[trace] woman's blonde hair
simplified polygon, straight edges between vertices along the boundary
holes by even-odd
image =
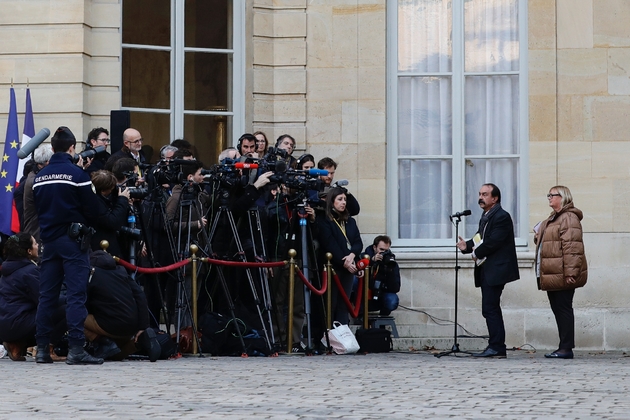
[[[562,207],[566,206],[568,204],[573,202],[573,198],[571,193],[568,187],[559,185],[558,185],[551,188],[550,192],[555,189],[562,199],[561,202]]]

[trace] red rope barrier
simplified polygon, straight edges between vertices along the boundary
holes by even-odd
[[[201,260],[208,263],[218,265],[230,266],[253,267],[268,267],[266,268],[279,267],[283,266],[287,263],[283,261],[275,262],[260,263],[252,262],[230,261],[223,260],[219,260],[208,258],[202,258]]]
[[[128,262],[118,258],[117,263],[130,270],[145,274],[152,274],[166,272],[178,269],[188,264],[192,260],[189,258],[181,261],[170,265],[169,266],[152,268],[138,267]]]
[[[320,296],[324,294],[326,292],[327,286],[327,276],[325,271],[322,283],[322,288],[319,290],[317,289],[308,281],[300,270],[300,269],[296,267],[297,273],[299,277],[306,286],[315,294]]]
[[[333,278],[337,286],[340,295],[344,301],[347,307],[352,318],[356,318],[359,313],[361,305],[361,301],[363,289],[364,277],[360,277],[358,280],[358,284],[356,296],[354,305],[350,302],[349,298],[345,293],[340,280],[337,274],[333,270]]]

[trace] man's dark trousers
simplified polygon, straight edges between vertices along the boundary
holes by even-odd
[[[51,316],[57,307],[62,284],[65,280],[67,291],[67,298],[66,315],[68,330],[68,341],[70,346],[76,345],[83,347],[85,340],[84,331],[84,321],[87,315],[85,305],[87,294],[87,287],[90,268],[88,255],[88,251],[81,251],[79,243],[65,234],[60,237],[44,244],[44,248],[40,272],[40,297],[36,320],[37,330],[36,340],[38,345],[48,345],[54,325]]]
[[[503,354],[506,350],[505,339],[505,329],[500,304],[500,300],[504,285],[494,286],[488,285],[486,279],[483,267],[482,265],[480,272],[481,276],[482,308],[482,314],[486,321],[489,334],[489,348]]]

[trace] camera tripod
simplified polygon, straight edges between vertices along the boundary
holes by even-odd
[[[154,268],[160,265],[171,263],[177,260],[176,247],[171,226],[167,221],[165,203],[169,193],[161,186],[157,186],[151,192],[147,198],[143,201],[144,207],[144,212],[140,211],[134,211],[137,215],[146,249],[146,258],[151,268]],[[150,276],[149,282],[145,282],[145,291],[148,301],[151,296],[155,300],[155,291],[157,288],[157,297],[159,300],[159,309],[158,313],[154,313],[155,308],[149,301],[149,311],[157,327],[160,325],[160,311],[162,314],[167,330],[170,331],[171,322],[170,322],[172,314],[165,302],[164,297],[170,276],[175,281],[177,276],[170,273],[163,273],[150,275],[146,274],[141,274],[141,276]],[[161,261],[157,265],[154,250],[155,248],[160,249],[162,232],[166,237],[170,254],[170,262]],[[149,216],[144,218],[143,213]]]
[[[314,243],[306,209],[308,198],[307,191],[299,190],[295,196],[290,199],[284,196],[279,196],[274,199],[273,206],[269,207],[274,215],[286,209],[288,217],[282,221],[289,228],[285,230],[279,230],[276,234],[276,241],[280,241],[282,237],[295,238],[295,243],[290,246],[287,242],[287,247],[293,247],[297,252],[296,261],[301,267],[305,278],[309,284],[316,283],[315,287],[321,288],[321,281],[317,267],[317,258],[315,251]],[[295,276],[296,284],[294,298],[299,300],[300,292],[303,300],[303,308],[298,307],[299,312],[294,312],[294,320],[302,321],[303,325],[297,325],[300,336],[303,332],[303,326],[306,326],[305,342],[306,342],[305,354],[314,354],[313,335],[320,337],[326,333],[325,324],[325,306],[323,296],[317,296],[313,300],[310,289]],[[287,320],[286,327],[287,339],[295,340],[295,324],[291,322],[293,328],[289,329]],[[280,307],[277,312],[280,324],[282,321],[282,312]],[[274,304],[281,307],[288,302],[279,301]],[[313,323],[314,318],[319,319],[320,323]],[[303,310],[304,317],[301,316]]]
[[[275,343],[275,338],[273,334],[273,326],[271,316],[271,295],[269,287],[267,273],[263,267],[258,269],[260,281],[261,293],[264,300],[261,301],[254,279],[251,269],[248,266],[245,270],[246,275],[252,294],[266,343],[269,349],[272,350]],[[230,192],[225,190],[219,189],[218,194],[220,201],[218,210],[214,217],[206,243],[208,247],[207,252],[210,256],[214,254],[211,248],[212,241],[215,237],[219,224],[222,219],[227,219],[237,250],[237,254],[241,262],[247,262],[247,258],[245,252],[234,217],[228,206],[228,201],[230,196]],[[257,208],[252,208],[248,210],[247,215],[249,225],[250,238],[255,259],[259,261],[266,261],[266,255],[263,234],[260,221],[260,215]],[[267,320],[264,319],[263,313],[265,313]]]

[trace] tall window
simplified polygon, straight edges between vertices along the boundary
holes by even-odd
[[[498,185],[502,193],[502,206],[513,216],[516,236],[525,240],[527,233],[521,229],[526,223],[527,170],[526,165],[527,151],[526,0],[400,0],[388,2],[388,32],[389,115],[388,128],[389,230],[402,246],[453,246],[455,231],[448,215],[469,208],[474,214],[464,221],[460,235],[470,237],[476,230],[481,211],[477,204],[479,187],[484,183],[491,182]]]
[[[215,163],[218,155],[244,128],[244,75],[242,38],[244,3],[224,0],[123,0],[122,49],[122,108],[131,110],[131,126],[140,130],[147,145],[154,149],[153,161],[158,160],[159,147],[177,138],[185,138],[195,146],[202,161],[207,164]]]

